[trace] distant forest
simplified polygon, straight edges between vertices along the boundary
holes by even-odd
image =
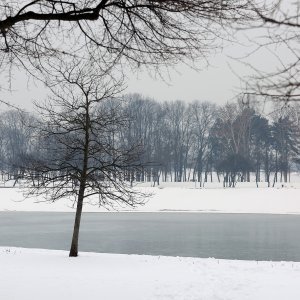
[[[262,106],[253,99],[231,103],[220,106],[207,102],[196,101],[188,103],[182,101],[160,102],[146,98],[138,94],[125,95],[122,99],[104,102],[103,106],[112,106],[121,110],[127,121],[110,133],[110,143],[116,143],[127,148],[140,147],[139,164],[141,168],[129,169],[125,175],[127,180],[131,182],[152,182],[156,184],[168,181],[178,182],[189,181],[199,182],[200,187],[206,182],[217,181],[222,182],[226,186],[235,186],[236,182],[262,181],[267,182],[270,187],[277,182],[288,182],[290,178],[290,171],[298,171],[300,159],[300,106],[296,103],[278,105],[273,107],[268,115],[262,113]],[[0,165],[2,180],[13,179],[17,182],[30,172],[32,162],[41,159],[47,160],[47,147],[43,146],[41,125],[44,121],[39,119],[39,115],[14,110],[1,113],[0,124]],[[40,180],[39,174],[31,175],[34,180]]]

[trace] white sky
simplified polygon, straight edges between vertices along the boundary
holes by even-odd
[[[178,65],[172,70],[171,68],[169,76],[165,76],[163,81],[161,78],[154,78],[146,72],[136,75],[134,74],[129,77],[127,92],[137,92],[161,101],[170,100],[179,100],[190,101],[197,100],[210,101],[218,103],[224,103],[233,97],[240,86],[240,82],[239,77],[235,76],[228,65],[228,59],[224,54],[220,54],[210,58],[210,66],[206,67],[199,71],[183,64]]]
[[[197,99],[205,101],[209,101],[217,103],[225,103],[230,100],[240,91],[239,88],[243,86],[240,79],[232,72],[231,68],[241,74],[246,74],[247,70],[244,66],[227,57],[232,53],[237,52],[237,45],[231,45],[223,52],[213,56],[209,57],[210,66],[203,66],[200,71],[192,69],[192,68],[183,64],[179,64],[169,70],[169,75],[164,76],[164,81],[158,75],[156,78],[145,71],[137,74],[127,73],[128,78],[125,82],[127,86],[125,93],[139,93],[145,96],[153,98],[159,101],[172,100],[181,100],[189,102]],[[31,101],[45,98],[47,92],[41,83],[29,81],[26,75],[21,73],[16,73],[12,81],[12,92],[0,91],[0,98],[19,107],[31,110],[33,106]],[[8,80],[1,76],[1,83]],[[0,109],[4,108],[2,103]]]

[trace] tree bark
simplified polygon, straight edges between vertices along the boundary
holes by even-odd
[[[76,212],[72,239],[70,251],[69,253],[69,257],[77,257],[78,255],[78,247],[79,237],[79,233],[81,218],[82,210],[83,206],[84,190],[84,184],[80,183],[80,188],[78,196]]]
[[[86,186],[87,178],[87,174],[89,155],[89,147],[90,137],[89,132],[90,126],[89,105],[90,105],[87,95],[86,97],[86,105],[85,110],[86,108],[85,119],[85,139],[83,155],[84,155],[83,160],[83,166],[81,174],[79,191],[78,196],[76,212],[75,220],[74,225],[73,234],[69,256],[72,257],[78,257],[78,249],[79,233],[81,217],[82,212],[84,195]]]

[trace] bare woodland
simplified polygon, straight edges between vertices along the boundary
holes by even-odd
[[[290,106],[284,105],[278,109],[274,107],[273,113],[268,116],[261,113],[259,104],[246,107],[242,101],[219,106],[206,102],[195,101],[189,104],[179,101],[161,103],[137,94],[116,98],[100,99],[101,107],[95,100],[95,124],[102,126],[90,129],[100,140],[102,135],[107,135],[108,142],[101,141],[102,148],[91,148],[91,168],[97,173],[101,150],[112,154],[127,150],[119,159],[129,159],[125,162],[116,162],[118,166],[124,166],[119,176],[109,169],[111,167],[106,160],[108,170],[106,175],[113,174],[129,185],[134,182],[150,182],[156,185],[162,182],[172,181],[176,182],[193,181],[202,187],[207,182],[222,182],[225,186],[234,187],[237,182],[267,182],[270,187],[277,182],[288,182],[292,171],[297,171],[299,167],[300,127],[299,121],[300,107],[296,104]],[[41,148],[43,131],[34,132],[34,127],[22,129],[23,119],[31,118],[31,123],[39,123],[38,128],[44,128],[43,120],[48,119],[44,113],[50,114],[52,108],[43,109],[41,115],[31,116],[12,111],[2,114],[1,129],[3,133],[2,144],[2,174],[16,180],[24,178],[29,174],[35,174],[30,180],[37,185],[37,180],[42,181],[45,186],[54,184],[58,187],[64,187],[66,183],[61,181],[61,177],[68,173],[68,167],[72,167],[68,184],[72,185],[79,180],[73,167],[69,165],[77,154],[84,140],[79,133],[81,128],[72,113],[74,106],[64,105],[63,117],[66,113],[68,117],[63,119],[67,124],[62,126],[62,116],[51,116],[51,123],[55,122],[55,131],[49,135],[61,135],[62,141],[57,137],[51,139],[52,148],[47,144]],[[60,149],[58,143],[66,149],[61,149],[58,155],[67,155],[60,158],[54,157],[55,165],[50,169],[36,166],[33,173],[31,169],[35,158],[38,163],[39,153],[45,160],[45,167],[55,149]],[[95,178],[91,177],[91,183],[96,188],[96,182],[111,181],[101,171]],[[62,194],[56,190],[53,199],[74,191],[62,190]],[[48,175],[54,170],[59,170],[57,178]],[[18,122],[10,122],[12,113]],[[68,166],[56,165],[57,161]],[[63,131],[65,125],[69,133]],[[76,109],[77,115],[81,111]],[[57,102],[52,100],[52,105]]]

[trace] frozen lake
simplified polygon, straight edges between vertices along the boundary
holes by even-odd
[[[202,257],[211,257],[229,259],[289,261],[300,261],[300,215],[235,214],[184,213],[83,213],[79,250],[86,251],[113,253],[160,255]],[[74,213],[20,212],[0,212],[0,246],[10,246],[69,250],[74,217]]]

